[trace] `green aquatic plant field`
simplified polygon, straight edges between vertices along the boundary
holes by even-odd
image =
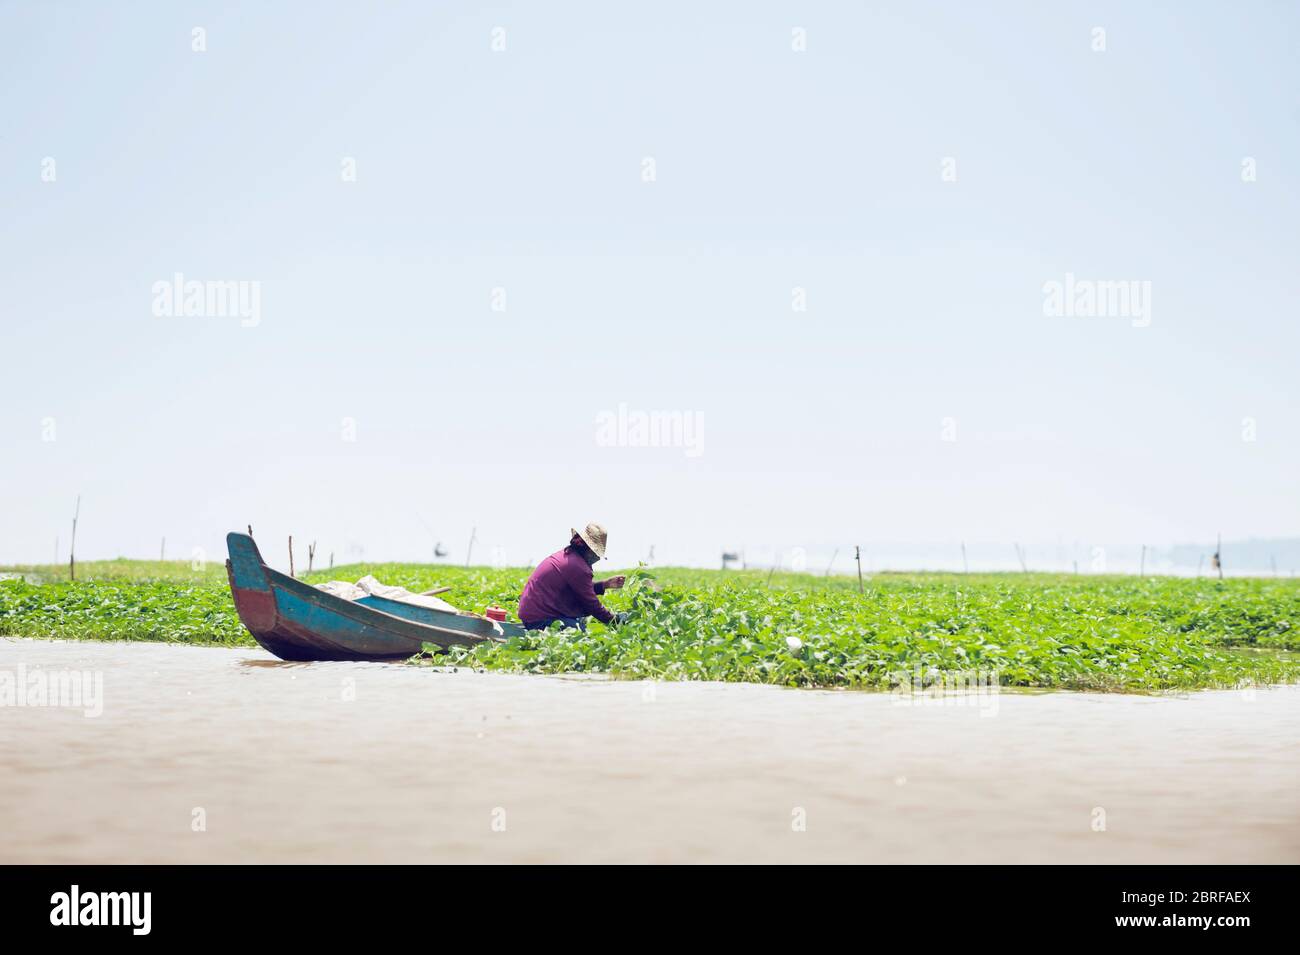
[[[883,574],[872,577],[861,595],[855,578],[669,568],[631,571],[627,588],[606,595],[606,606],[633,614],[618,630],[592,622],[585,633],[557,628],[500,643],[420,655],[415,664],[540,673],[599,673],[628,678],[743,681],[799,686],[877,688],[942,681],[954,674],[981,674],[1003,685],[1091,690],[1150,691],[1290,682],[1300,679],[1300,582],[1287,579],[1181,579],[1019,574]],[[15,636],[158,641],[235,646],[254,646],[234,611],[220,563],[193,570],[189,564],[118,560],[79,565],[77,582],[68,581],[66,568],[1,568],[20,577],[0,581],[0,634]],[[355,580],[366,574],[416,591],[450,585],[446,598],[462,609],[478,611],[495,602],[513,610],[529,571],[523,568],[464,568],[439,565],[383,564],[342,567],[310,575],[309,581]]]

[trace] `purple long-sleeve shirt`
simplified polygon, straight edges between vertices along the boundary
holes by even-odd
[[[604,582],[593,583],[593,573],[590,563],[571,545],[563,550],[547,557],[532,573],[523,590],[518,609],[519,617],[525,624],[565,617],[574,618],[593,616],[605,623],[609,623],[614,615],[604,607],[597,596],[605,591]]]

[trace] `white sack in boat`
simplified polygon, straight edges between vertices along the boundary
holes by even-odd
[[[413,593],[402,587],[383,584],[368,574],[353,584],[342,581],[333,581],[317,585],[318,588],[341,598],[354,601],[369,595],[377,596],[417,606],[453,612],[458,612],[456,608],[437,597]]]

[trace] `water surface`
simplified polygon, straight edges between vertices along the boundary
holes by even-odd
[[[0,748],[6,772],[0,792],[0,862],[862,861],[867,862],[1300,862],[1300,687],[1159,697],[1037,692],[908,707],[886,694],[796,690],[741,684],[657,683],[452,672],[385,664],[283,664],[258,649],[0,639],[0,670],[89,671],[103,674],[103,713],[95,719],[74,708],[0,706]]]

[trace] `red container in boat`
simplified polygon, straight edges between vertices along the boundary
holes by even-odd
[[[491,606],[486,609],[485,614],[488,618],[497,621],[505,621],[507,618],[507,610],[496,606]]]

